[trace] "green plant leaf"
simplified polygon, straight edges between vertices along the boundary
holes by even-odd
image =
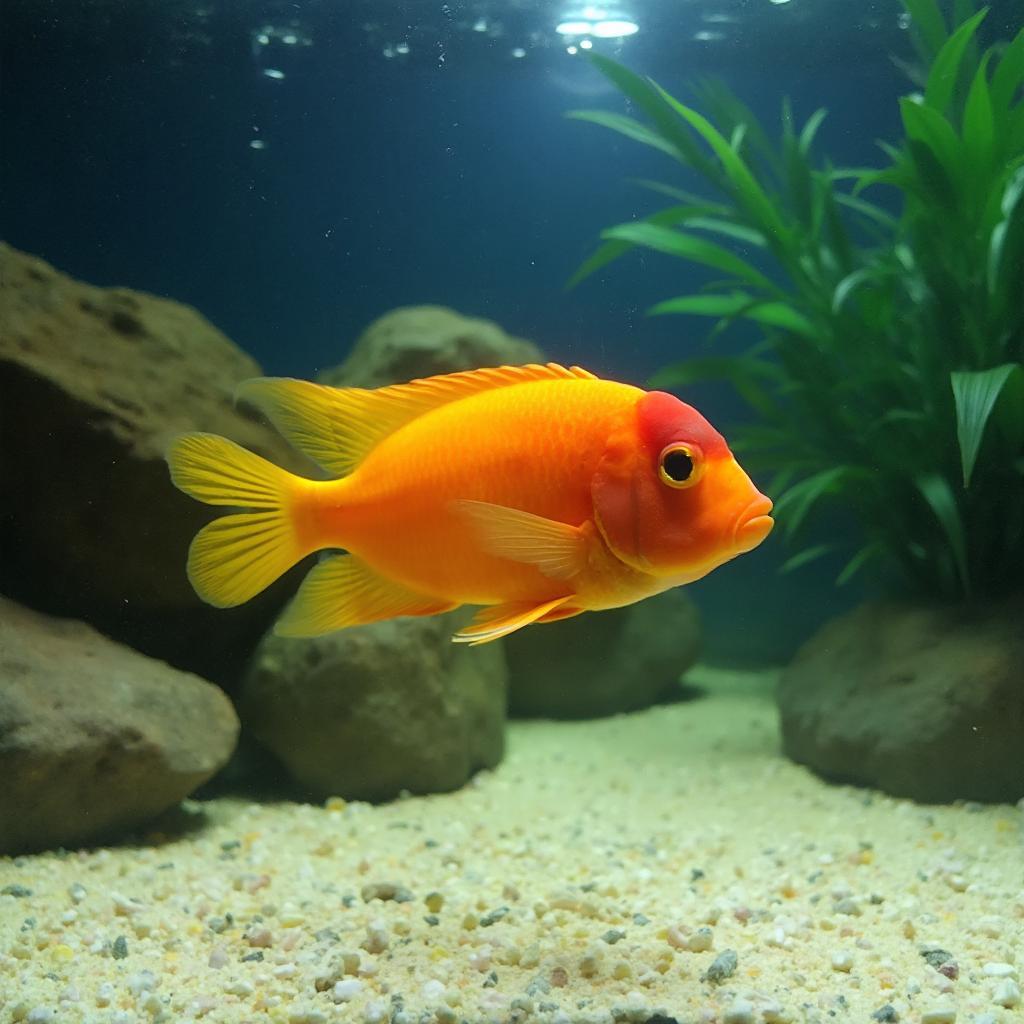
[[[1002,54],[993,75],[991,90],[993,106],[998,115],[1008,111],[1018,90],[1024,82],[1024,28],[1022,28]]]
[[[662,301],[648,310],[649,315],[684,314],[718,317],[744,317],[766,325],[777,327],[813,338],[817,335],[810,321],[788,304],[763,300],[747,293],[733,292],[728,294],[703,294],[684,296]]]
[[[641,222],[629,222],[602,231],[602,238],[631,243],[715,268],[768,291],[775,290],[772,282],[749,263],[723,247],[694,235],[657,224]]]
[[[890,232],[897,226],[897,219],[875,204],[841,192],[834,192],[836,202],[876,222]]]
[[[947,480],[936,472],[917,477],[914,483],[932,510],[946,537],[963,593],[970,597],[972,588],[967,559],[967,548],[962,518],[954,495]]]
[[[618,258],[636,247],[636,243],[613,240],[604,243],[576,270],[566,283],[565,288],[570,289],[592,274],[606,266]],[[641,223],[646,223],[669,226],[684,223],[691,218],[713,212],[713,208],[703,205],[679,204],[646,216]]]
[[[827,115],[826,108],[818,108],[811,116],[805,124],[800,134],[798,143],[800,153],[806,158],[819,128]]]
[[[786,573],[791,572],[835,551],[838,545],[832,543],[821,543],[804,549],[787,559],[779,568],[779,573]]]
[[[951,183],[955,185],[961,180],[963,167],[963,155],[960,141],[948,119],[930,107],[905,98],[898,102],[908,138],[927,148],[945,173]],[[928,173],[928,166],[922,166],[918,149],[911,148],[922,173]]]
[[[839,466],[826,469],[805,478],[792,486],[779,497],[775,504],[774,513],[778,521],[784,522],[786,535],[791,538],[800,528],[809,512],[822,500],[838,493],[850,479],[850,466]]]
[[[707,119],[695,111],[687,107],[659,88],[663,100],[701,136],[719,159],[725,172],[735,189],[737,201],[743,205],[758,227],[765,234],[784,238],[788,233],[779,214],[741,157]]]
[[[842,586],[849,582],[871,559],[885,556],[885,549],[883,545],[875,540],[862,546],[847,563],[837,576],[836,581],[836,586]]]
[[[984,191],[989,183],[988,170],[992,159],[995,129],[992,101],[987,78],[987,72],[990,54],[986,54],[982,59],[971,84],[964,110],[962,132],[966,160],[970,167],[972,176]],[[983,194],[980,199],[987,198]]]
[[[914,30],[920,37],[924,45],[922,57],[930,63],[936,54],[941,50],[947,39],[947,30],[945,22],[936,0],[902,0],[903,5],[911,16]]]
[[[750,166],[753,160],[760,162],[766,170],[778,176],[780,170],[778,156],[773,145],[758,120],[747,106],[719,78],[710,78],[699,81],[693,90],[699,102],[706,112],[709,120],[717,124],[720,132],[730,137],[732,146]]]
[[[576,110],[567,112],[566,117],[602,126],[634,140],[663,152],[675,159],[679,159],[679,153],[673,145],[651,128],[625,115],[597,110]]]
[[[654,123],[656,131],[673,146],[679,159],[693,167],[711,181],[720,180],[720,176],[712,163],[704,156],[686,128],[682,126],[666,103],[659,88],[647,79],[638,75],[614,61],[599,54],[591,54],[590,59],[594,66],[603,74]]]
[[[1024,261],[1024,165],[1010,176],[1005,186],[1000,206],[1003,218],[995,227],[990,238],[987,274],[988,291],[990,296],[1008,303],[1019,301],[1019,295],[1015,294],[1013,282],[1020,282],[1020,269]]]
[[[983,9],[957,28],[940,49],[931,67],[925,92],[925,104],[942,115],[950,108],[958,83],[963,59],[968,46],[978,26],[987,13],[987,9]]]
[[[644,188],[666,196],[675,200],[679,203],[702,207],[707,210],[709,215],[724,217],[733,217],[736,211],[734,207],[727,205],[713,202],[691,192],[663,183],[646,179],[629,179],[634,183]]]
[[[854,271],[844,277],[836,286],[832,296],[831,307],[833,313],[839,313],[848,297],[860,286],[880,276],[876,268],[869,266]]]
[[[977,458],[986,429],[997,402],[1006,389],[1020,413],[1020,418],[1024,418],[1024,366],[1010,363],[980,371],[958,371],[950,374],[957,417],[957,434],[960,451],[964,486],[969,488]]]
[[[767,244],[762,232],[720,218],[702,217],[694,217],[686,222],[688,228],[704,230],[729,237],[745,244],[762,248]]]

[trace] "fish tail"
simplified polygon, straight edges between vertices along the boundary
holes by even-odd
[[[253,598],[317,546],[300,536],[299,526],[304,498],[317,483],[292,474],[223,437],[204,433],[189,433],[176,438],[166,455],[173,483],[186,494],[207,504],[241,507],[244,511],[218,518],[198,532],[189,549],[187,572],[190,582],[201,599],[216,607],[233,607]]]

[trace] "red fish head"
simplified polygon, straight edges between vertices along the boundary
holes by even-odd
[[[631,415],[613,431],[591,486],[597,525],[616,556],[635,569],[681,583],[696,580],[722,563],[757,546],[772,529],[772,501],[760,492],[736,461],[723,438],[698,411],[666,392],[649,392],[638,401]]]

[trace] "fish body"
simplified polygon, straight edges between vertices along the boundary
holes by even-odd
[[[432,614],[465,604],[488,606],[456,639],[482,643],[525,625],[627,604],[696,578],[760,542],[771,528],[771,502],[754,487],[714,428],[696,411],[676,398],[550,364],[450,374],[372,391],[330,388],[302,381],[261,379],[242,385],[241,397],[262,409],[292,443],[337,477],[319,482],[291,475],[219,437],[185,434],[168,454],[174,483],[199,500],[249,509],[214,521],[197,536],[190,553],[189,576],[201,597],[222,607],[247,600],[310,551],[347,551],[323,560],[313,569],[276,629],[287,635],[311,635],[400,615]]]

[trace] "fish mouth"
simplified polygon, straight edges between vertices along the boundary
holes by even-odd
[[[734,534],[734,545],[739,553],[746,553],[758,546],[770,533],[774,525],[774,521],[769,514],[773,506],[771,499],[764,495],[758,495],[744,510],[738,518]]]

